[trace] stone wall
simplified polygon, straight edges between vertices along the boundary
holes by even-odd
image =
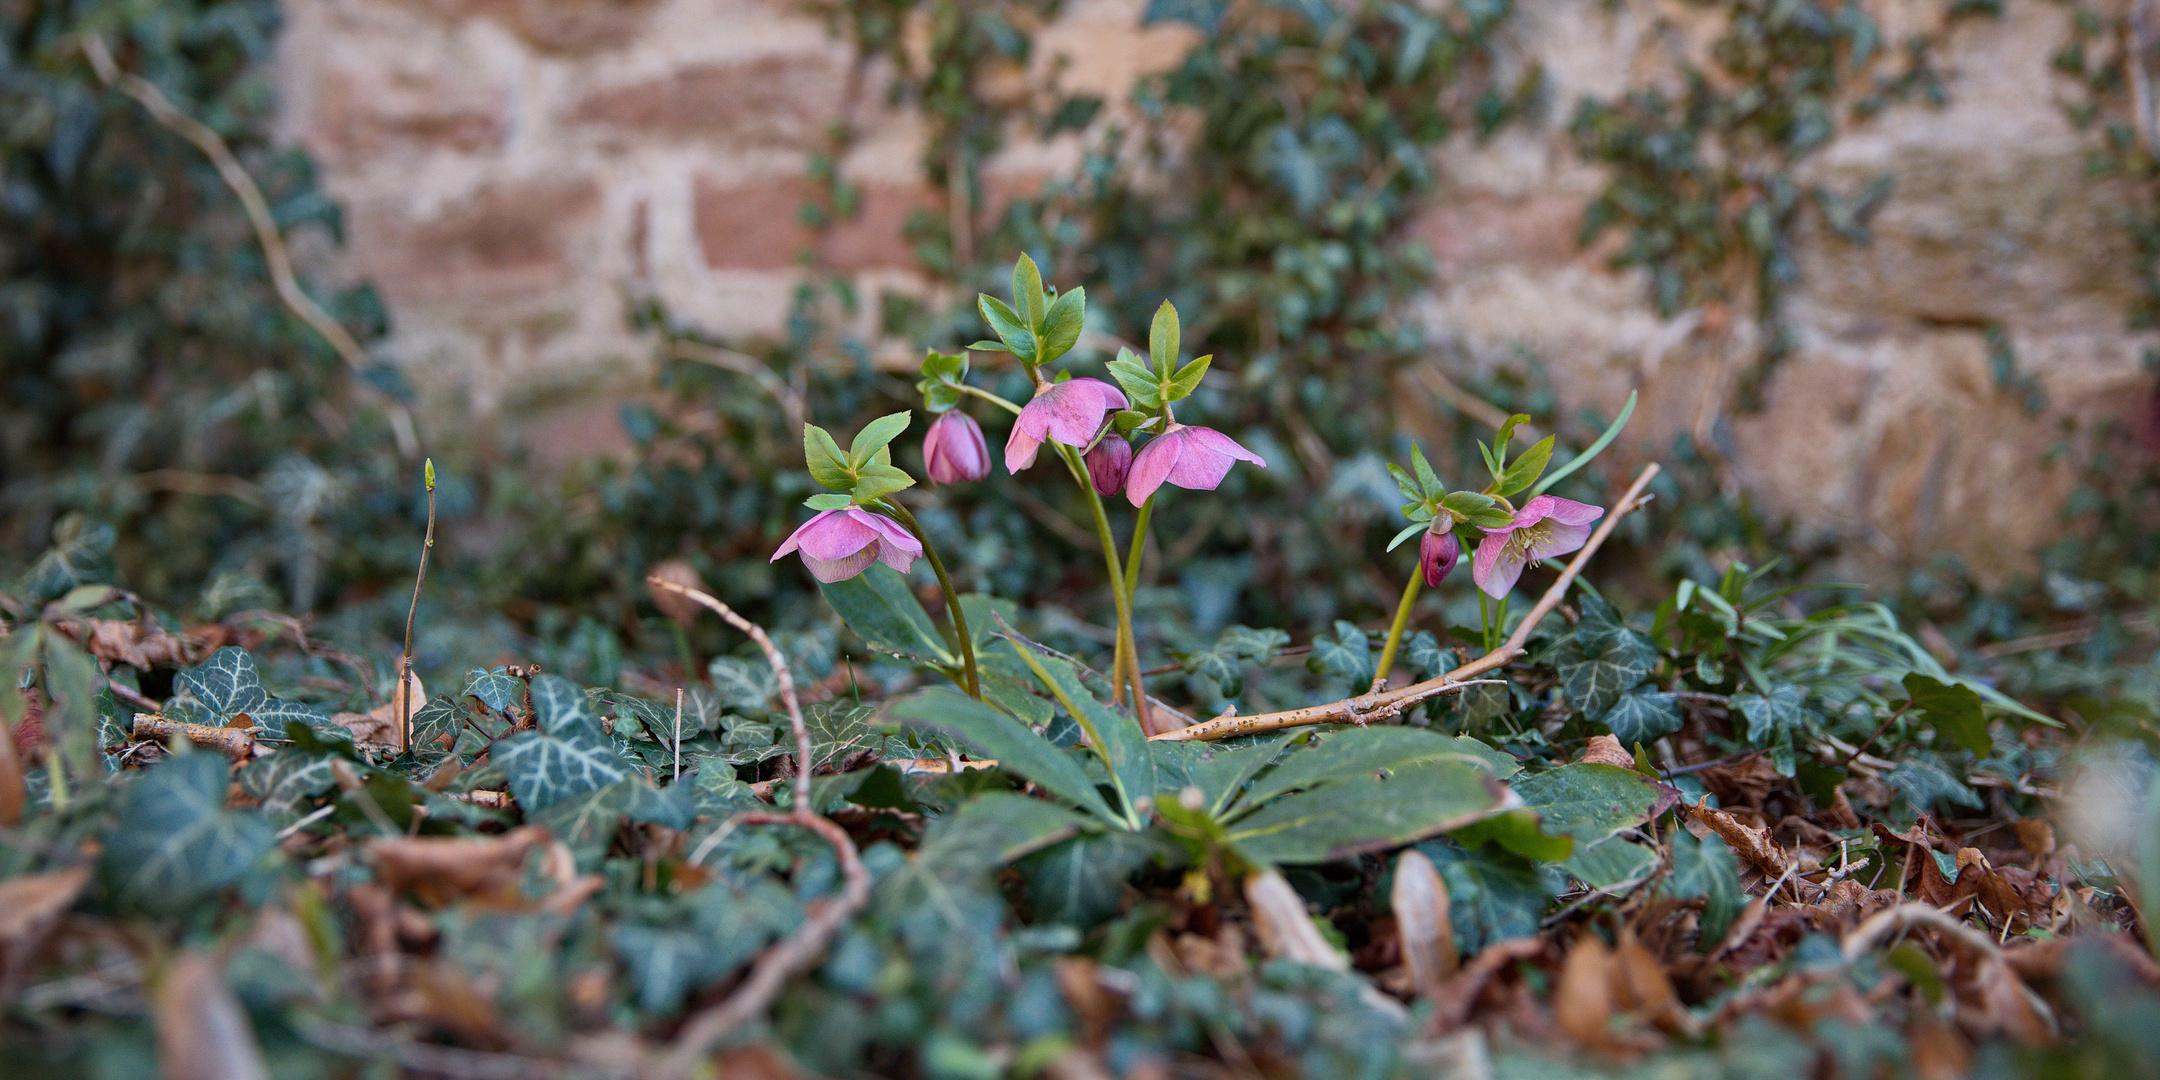
[[[1538,357],[1573,407],[1614,408],[1632,388],[1645,394],[1632,452],[1646,456],[1688,431],[1715,447],[1735,488],[1852,555],[1855,572],[1879,574],[1945,549],[1997,582],[2027,569],[2071,483],[2070,465],[2047,451],[2106,417],[2143,415],[2156,392],[2139,356],[2151,342],[2124,329],[2136,279],[2124,224],[2134,193],[2085,175],[2091,135],[2072,128],[2062,107],[2081,92],[2050,70],[2049,55],[2067,38],[2068,9],[2042,0],[2010,0],[2002,17],[1957,22],[1939,53],[1951,104],[1892,106],[1809,159],[1802,179],[1850,188],[1887,172],[1897,184],[1865,247],[1813,230],[1797,238],[1801,278],[1788,303],[1799,346],[1770,376],[1760,412],[1735,411],[1735,390],[1761,353],[1753,319],[1714,307],[1660,319],[1637,276],[1608,270],[1609,248],[1580,250],[1575,232],[1603,176],[1569,149],[1565,121],[1582,96],[1612,97],[1700,58],[1711,10],[1679,0],[1518,0],[1511,49],[1547,73],[1540,110],[1483,146],[1464,140],[1437,155],[1443,181],[1412,233],[1437,256],[1437,285],[1416,307],[1456,375]],[[558,454],[619,447],[612,403],[644,385],[652,355],[622,318],[627,288],[651,290],[680,316],[717,335],[777,332],[806,251],[870,289],[925,290],[900,231],[910,213],[939,199],[920,179],[921,122],[884,108],[877,69],[859,70],[816,19],[769,0],[291,0],[282,50],[283,135],[317,155],[327,189],[349,209],[349,246],[330,271],[377,282],[396,319],[395,354],[443,415],[509,416],[534,448]],[[1116,98],[1141,73],[1170,66],[1194,41],[1189,27],[1139,25],[1139,0],[1075,0],[1038,37],[1038,63],[1069,57],[1062,84]],[[865,135],[841,167],[865,195],[860,216],[817,239],[798,222],[808,158],[841,115]],[[1999,326],[2050,402],[2039,417],[1995,383],[1985,333]],[[1078,136],[1058,145],[1019,147],[992,166],[991,184],[1023,185],[1073,159]],[[1873,5],[1890,41],[1938,28],[1943,4],[1893,0]],[[916,343],[892,343],[896,360],[915,355]]]

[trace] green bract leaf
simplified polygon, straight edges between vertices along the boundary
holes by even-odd
[[[888,459],[875,461],[860,470],[860,477],[852,489],[852,501],[858,504],[867,503],[915,485],[914,478],[896,466],[891,465]]]
[[[843,621],[873,649],[926,665],[950,668],[955,662],[950,649],[908,587],[904,576],[879,562],[853,578],[819,585],[824,596]]]
[[[241,880],[275,844],[274,831],[266,818],[224,810],[229,777],[225,758],[206,752],[195,752],[138,772],[121,796],[113,825],[104,835],[103,872],[118,905],[180,912],[214,891]]]
[[[1457,518],[1476,524],[1475,516],[1498,507],[1496,500],[1481,493],[1465,490],[1459,490],[1445,494],[1440,500],[1440,506]],[[1512,520],[1512,516],[1500,510],[1500,525]]]
[[[845,491],[853,485],[854,480],[847,456],[828,432],[815,425],[806,424],[804,430],[804,445],[807,468],[813,480],[822,486],[832,490]]]
[[[1057,298],[1044,315],[1040,362],[1049,363],[1066,354],[1076,345],[1084,327],[1085,293],[1084,288],[1076,287]]]
[[[1126,817],[1110,807],[1072,754],[1057,747],[1000,710],[947,688],[935,688],[887,703],[884,714],[910,727],[934,731],[948,738],[974,756],[996,760],[1002,769],[1027,779],[1103,821],[1123,828]]]
[[[1168,378],[1163,387],[1163,397],[1170,401],[1182,400],[1194,392],[1208,369],[1212,359],[1212,355],[1205,355],[1196,359],[1177,371],[1174,377]]]
[[[1526,414],[1516,414],[1509,417],[1499,428],[1492,446],[1492,461],[1504,464],[1509,443],[1515,427],[1532,419]]]
[[[984,341],[980,340],[965,346],[965,350],[975,351],[1011,352],[1006,346],[999,342]]]
[[[927,379],[943,382],[957,382],[965,376],[969,367],[968,360],[964,352],[959,354],[943,354],[933,349],[927,351],[919,372]]]
[[[839,492],[821,492],[804,500],[803,505],[807,508],[820,512],[842,509],[855,504],[852,495]]]
[[[885,449],[894,439],[907,430],[912,418],[912,412],[902,411],[879,417],[865,425],[857,434],[850,447],[847,457],[848,464],[855,469],[860,469],[872,463],[878,451]]]
[[[1507,466],[1496,493],[1503,496],[1511,495],[1526,489],[1535,483],[1549,463],[1554,448],[1554,436],[1547,436]]]
[[[1407,495],[1412,498],[1438,499],[1447,494],[1445,486],[1440,480],[1417,444],[1413,442],[1411,458],[1413,468],[1420,490],[1416,493]]]
[[[1430,531],[1430,523],[1425,521],[1415,521],[1400,531],[1394,536],[1386,547],[1386,551],[1393,551],[1413,536]]]
[[[1005,350],[1011,352],[1025,363],[1033,364],[1037,351],[1035,335],[1008,306],[988,294],[981,294],[978,301],[979,311],[993,330],[1005,344]]]
[[[1149,334],[1149,350],[1153,368],[1157,372],[1168,373],[1174,370],[1181,343],[1179,314],[1171,303],[1166,299],[1158,308],[1151,322]]]
[[[1982,706],[1982,700],[1976,691],[1960,683],[1946,683],[1913,671],[1901,680],[1914,708],[1937,730],[1978,757],[1988,757],[1993,748]]]
[[[1012,309],[1030,329],[1043,327],[1045,321],[1044,289],[1039,270],[1032,258],[1023,253],[1017,258],[1012,274]],[[1053,357],[1045,350],[1040,361],[1046,362]]]

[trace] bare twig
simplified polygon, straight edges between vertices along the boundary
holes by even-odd
[[[555,1080],[570,1077],[603,1077],[624,1075],[533,1058],[424,1043],[362,1027],[332,1022],[300,1012],[291,1016],[292,1025],[303,1040],[323,1050],[365,1061],[390,1063],[407,1070],[457,1080]]]
[[[356,375],[369,366],[369,356],[347,330],[303,291],[293,270],[292,261],[264,195],[223,139],[212,129],[179,110],[156,85],[136,75],[122,71],[100,35],[91,32],[80,37],[82,50],[100,81],[139,102],[157,122],[187,140],[208,157],[227,186],[240,202],[265,258],[277,296],[291,312],[318,333]],[[361,380],[354,383],[383,398],[402,457],[410,459],[419,455],[418,441],[410,415],[401,402],[375,391]]]
[[[398,728],[401,748],[409,751],[411,747],[411,731],[412,695],[411,691],[412,639],[418,603],[429,555],[432,549],[436,513],[435,504],[435,475],[430,458],[423,467],[428,511],[424,542],[416,576],[415,587],[406,625],[400,671],[400,680],[395,697],[400,704]]]
[[[673,762],[673,779],[679,782],[681,774],[681,730],[683,714],[684,692],[679,686],[676,690],[676,703],[674,723],[672,752]]]
[[[217,749],[237,759],[245,759],[252,755],[256,743],[250,729],[217,727],[167,720],[161,717],[137,714],[132,723],[132,737],[137,740],[167,740],[176,736],[184,738],[193,745]]]
[[[649,576],[648,585],[676,593],[712,610],[756,642],[772,665],[797,743],[796,780],[791,812],[751,812],[733,817],[723,829],[742,824],[794,824],[814,831],[833,846],[845,880],[840,896],[820,901],[795,931],[760,955],[747,978],[722,1001],[690,1018],[657,1066],[657,1075],[670,1078],[687,1076],[735,1028],[765,1010],[790,977],[812,964],[847,920],[868,903],[872,883],[850,836],[836,824],[816,812],[810,799],[811,743],[787,660],[763,630],[708,593]]]
[[[1348,722],[1363,724],[1389,719],[1430,698],[1464,688],[1474,677],[1499,668],[1524,653],[1524,646],[1536,625],[1560,603],[1570,585],[1624,515],[1643,504],[1642,491],[1661,469],[1654,462],[1645,468],[1589,539],[1501,647],[1450,672],[1419,683],[1380,693],[1370,693],[1323,705],[1251,716],[1228,716],[1153,737],[1165,740],[1210,740],[1309,725]]]

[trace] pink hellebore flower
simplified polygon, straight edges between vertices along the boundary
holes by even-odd
[[[1495,600],[1508,596],[1527,563],[1572,552],[1582,547],[1592,531],[1590,524],[1604,514],[1603,508],[1542,494],[1528,501],[1516,514],[1511,524],[1503,528],[1486,531],[1473,557],[1473,578],[1478,586]]]
[[[1105,496],[1114,495],[1123,488],[1133,460],[1133,451],[1128,441],[1114,434],[1107,434],[1084,458],[1093,485],[1098,493]]]
[[[1448,577],[1460,559],[1460,543],[1450,528],[1435,531],[1430,530],[1422,535],[1420,550],[1420,560],[1426,587],[1437,587]]]
[[[1125,395],[1113,385],[1094,378],[1076,378],[1063,382],[1042,386],[1016,419],[1004,451],[1008,471],[1015,474],[1033,465],[1041,443],[1050,441],[1083,448],[1093,440],[1108,412],[1128,407]]]
[[[818,513],[800,527],[779,547],[771,562],[799,549],[803,561],[819,582],[832,583],[854,577],[878,560],[905,574],[924,550],[920,542],[890,518],[852,506]]]
[[[1209,428],[1173,424],[1168,431],[1152,440],[1138,452],[1127,482],[1126,495],[1133,506],[1140,507],[1166,482],[1190,490],[1213,490],[1220,484],[1235,460],[1241,459],[1265,467],[1264,460],[1222,433]]]
[[[984,434],[975,420],[959,411],[949,411],[940,415],[930,426],[923,443],[925,471],[935,483],[944,484],[980,480],[989,473],[990,463]]]

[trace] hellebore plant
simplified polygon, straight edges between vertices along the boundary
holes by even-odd
[[[1610,445],[1631,416],[1637,400],[1632,393],[1621,413],[1598,441],[1548,475],[1555,439],[1550,435],[1510,461],[1507,456],[1511,434],[1528,416],[1514,415],[1501,426],[1492,445],[1479,444],[1492,481],[1480,492],[1448,491],[1418,447],[1412,444],[1410,472],[1391,464],[1388,469],[1409,502],[1401,509],[1411,523],[1389,543],[1389,551],[1421,533],[1418,566],[1410,573],[1375,670],[1374,690],[1384,685],[1421,588],[1439,586],[1455,568],[1466,541],[1478,545],[1472,559],[1472,580],[1479,590],[1485,645],[1489,650],[1498,642],[1507,619],[1508,598],[1526,565],[1580,549],[1592,533],[1591,524],[1604,514],[1604,509],[1542,493],[1584,465]],[[1508,499],[1527,491],[1531,497],[1518,509]]]

